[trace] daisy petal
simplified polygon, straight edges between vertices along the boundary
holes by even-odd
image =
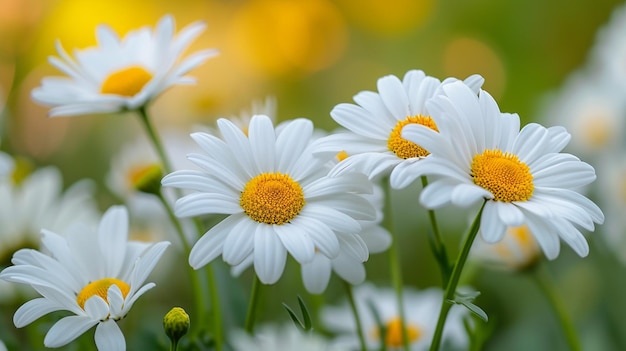
[[[271,226],[267,225],[259,225],[254,235],[254,269],[260,281],[265,284],[273,284],[281,277],[286,263],[286,255],[287,251]]]
[[[86,316],[69,316],[61,319],[52,326],[47,333],[44,339],[44,345],[47,347],[60,347],[65,345],[74,340],[92,327],[98,323],[98,321]]]
[[[332,268],[330,259],[320,253],[314,255],[314,258],[309,262],[301,265],[301,272],[303,279],[304,285],[308,292],[314,294],[322,294],[328,285],[330,278]]]
[[[504,235],[506,230],[506,226],[500,219],[498,215],[498,205],[493,201],[488,201],[485,205],[483,211],[481,219],[480,228],[481,234],[484,240],[489,243],[495,243],[501,240]]]
[[[124,336],[121,331],[116,322],[109,320],[104,322],[99,323],[96,329],[94,338],[98,350],[125,351],[126,349],[125,341]]]

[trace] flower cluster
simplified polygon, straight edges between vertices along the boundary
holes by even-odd
[[[155,153],[134,144],[115,159],[107,184],[137,214],[158,203],[159,211],[148,211],[149,221],[176,233],[188,272],[200,329],[211,327],[211,343],[220,351],[224,345],[219,294],[212,264],[219,256],[237,277],[252,266],[253,281],[244,334],[230,333],[233,349],[360,349],[418,350],[437,349],[441,342],[454,349],[468,349],[473,325],[469,311],[486,319],[486,314],[471,301],[478,294],[457,288],[466,258],[478,233],[487,243],[502,243],[497,258],[508,258],[508,267],[530,266],[541,250],[549,260],[557,258],[563,241],[584,258],[590,250],[582,231],[593,231],[605,218],[599,207],[577,191],[596,180],[594,167],[563,151],[571,137],[564,127],[545,127],[534,122],[521,127],[518,114],[503,113],[492,96],[482,88],[484,78],[475,74],[463,80],[448,78],[443,81],[412,69],[401,79],[390,74],[377,80],[378,92],[364,91],[353,96],[356,104],[340,103],[329,114],[345,130],[329,134],[315,130],[312,120],[301,118],[275,123],[275,100],[267,100],[266,113],[252,113],[234,122],[226,118],[217,119],[217,129],[208,127],[189,135],[194,146],[182,144],[190,167],[182,166],[169,137],[165,148],[148,115],[148,105],[170,86],[194,82],[185,74],[215,54],[215,50],[201,50],[182,59],[182,53],[204,29],[203,23],[193,23],[174,36],[174,19],[166,15],[153,30],[142,28],[121,39],[107,26],[97,28],[98,47],[74,52],[73,58],[57,43],[58,56],[49,60],[68,77],[47,78],[32,93],[33,100],[51,107],[50,117],[97,113],[136,112],[145,126]],[[125,206],[111,206],[94,230],[81,211],[87,210],[85,197],[69,196],[79,191],[73,188],[59,201],[57,178],[40,187],[28,184],[38,173],[21,181],[39,195],[37,204],[26,203],[30,198],[7,185],[14,162],[0,154],[0,194],[7,194],[9,205],[0,204],[0,242],[26,238],[2,234],[22,207],[39,208],[38,215],[73,221],[63,229],[46,220],[29,222],[42,234],[39,251],[14,242],[13,264],[0,272],[1,280],[30,286],[41,296],[23,304],[14,314],[14,324],[20,328],[54,311],[70,311],[50,328],[43,343],[48,347],[63,347],[95,325],[95,345],[100,350],[125,350],[125,338],[117,322],[126,316],[139,297],[156,284],[145,282],[170,243],[166,241],[144,243],[129,240],[129,215]],[[323,294],[331,283],[332,271],[345,283],[350,307],[325,307],[320,314],[328,332],[339,336],[333,343],[313,334],[300,334],[292,328],[277,332],[270,328],[253,333],[260,286],[278,283],[285,274],[290,256],[299,266],[305,290],[314,294]],[[400,237],[385,223],[391,189],[406,189],[419,178],[424,186],[418,201],[429,212],[434,233],[430,240],[441,270],[443,289],[430,288],[419,291],[402,285],[398,250]],[[457,260],[449,262],[433,213],[447,205],[478,210]],[[369,255],[389,250],[392,289],[378,288],[365,282]],[[190,327],[190,336],[200,342],[199,332],[181,308],[163,322],[174,349]],[[153,202],[136,202],[137,190]],[[205,321],[209,304],[213,321]],[[54,194],[41,201],[41,192]],[[208,291],[212,303],[204,301]],[[302,303],[303,315],[310,317]],[[192,227],[183,218],[196,222]]]

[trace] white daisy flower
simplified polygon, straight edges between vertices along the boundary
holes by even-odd
[[[168,240],[173,242],[176,250],[183,248],[182,244],[161,200],[152,193],[137,191],[144,186],[148,188],[155,186],[160,187],[160,183],[163,176],[160,161],[153,147],[146,138],[139,137],[122,146],[117,154],[112,157],[109,171],[106,177],[106,182],[111,191],[123,200],[128,209],[131,219],[129,236],[132,240],[149,241],[155,241]],[[184,156],[191,150],[198,149],[196,144],[189,138],[188,134],[175,130],[168,129],[163,135],[165,150],[172,163],[174,169],[184,169],[192,165]],[[196,237],[196,231],[192,222],[182,220],[181,225],[188,243]],[[172,206],[176,198],[174,189],[160,189],[162,197]],[[157,273],[169,273],[170,269],[179,269],[177,264],[166,262],[157,269]],[[173,260],[180,258],[173,255],[166,255],[165,259]]]
[[[1,339],[0,342],[0,351],[7,351],[7,349],[5,345],[2,341]]]
[[[626,155],[624,155],[622,149],[615,149],[616,153],[610,153],[598,163],[597,167],[598,171],[598,178],[596,195],[599,203],[606,213],[606,221],[603,227],[603,236],[607,241],[609,249],[612,249],[616,256],[624,262],[626,262],[626,219],[624,215],[626,212]]]
[[[158,175],[161,171],[161,162],[152,144],[147,138],[139,137],[134,140],[130,141],[122,146],[119,151],[111,159],[110,168],[105,180],[108,187],[114,194],[127,201],[132,201],[132,199],[141,195],[137,191],[144,179],[148,180],[154,175]],[[189,139],[188,134],[177,130],[168,129],[164,131],[162,136],[166,154],[168,159],[172,161],[173,170],[184,169],[192,165],[184,156],[191,150],[199,150],[193,142]],[[162,176],[158,176],[159,183]]]
[[[14,167],[14,162],[11,156],[3,152],[0,152],[0,181],[5,178],[9,176]]]
[[[273,123],[276,123],[277,113],[277,104],[275,96],[267,96],[263,101],[259,100],[254,100],[252,101],[250,109],[244,109],[238,114],[240,115],[232,116],[228,119],[232,122],[247,133],[247,129],[249,126],[251,118],[256,115],[263,115],[267,116],[271,119]]]
[[[256,115],[264,115],[270,118],[273,123],[275,124],[277,120],[277,104],[275,96],[268,96],[262,101],[257,99],[253,100],[249,109],[242,109],[238,115],[233,115],[226,118],[229,120],[243,131],[247,136],[251,118]],[[219,130],[211,126],[199,125],[193,129],[198,132],[204,132],[221,137]],[[277,131],[279,126],[276,126]]]
[[[568,149],[585,158],[596,159],[598,154],[610,149],[619,147],[624,138],[626,125],[624,121],[624,115],[626,115],[626,101],[623,91],[599,79],[597,75],[593,75],[586,71],[580,71],[568,78],[564,85],[556,92],[546,97],[544,105],[541,110],[539,118],[544,121],[565,127],[572,135],[572,142],[568,145]]]
[[[393,75],[386,76],[378,80],[378,93],[367,91],[360,92],[353,98],[357,105],[345,103],[335,106],[331,112],[332,119],[350,131],[346,133],[336,133],[319,141],[318,152],[336,153],[344,150],[351,156],[342,162],[332,171],[330,175],[350,171],[356,171],[364,173],[372,179],[381,174],[387,174],[423,159],[429,154],[429,150],[423,148],[420,143],[409,141],[402,137],[401,132],[406,125],[419,124],[438,130],[425,103],[442,92],[441,87],[457,79],[448,78],[442,82],[434,77],[426,76],[423,71],[412,70],[406,73],[402,81]],[[465,83],[477,92],[484,80],[478,74],[466,78]]]
[[[50,166],[28,173],[27,161],[10,158],[10,175],[0,179],[0,224],[0,264],[7,262],[11,254],[18,249],[26,247],[38,247],[40,228],[63,232],[75,221],[79,221],[91,224],[95,224],[99,215],[93,192],[93,183],[87,180],[77,182],[64,191],[62,177],[58,169]]]
[[[387,350],[394,351],[403,350],[401,322],[395,290],[387,288],[378,288],[370,284],[364,284],[355,288],[353,292],[356,307],[359,313],[360,319],[368,349],[377,350],[382,346],[381,333],[372,309],[377,313],[386,330],[384,342]],[[443,293],[440,289],[432,288],[419,291],[405,287],[403,290],[405,325],[411,351],[417,351],[428,350],[436,327]],[[354,350],[359,348],[356,325],[352,311],[347,303],[339,307],[329,306],[324,307],[321,312],[321,318],[326,330],[337,333],[336,344]],[[461,306],[453,306],[447,319],[443,336],[443,340],[447,350],[466,350],[469,342],[462,320],[468,316],[468,310]]]
[[[323,337],[317,334],[300,330],[294,324],[288,324],[281,326],[266,324],[254,329],[256,335],[252,336],[245,332],[240,330],[232,332],[229,339],[234,351],[247,351],[251,350],[262,351],[348,351],[351,349],[340,347],[336,347]]]
[[[45,229],[42,230],[42,244],[44,253],[31,249],[23,249],[15,253],[12,260],[13,265],[0,272],[0,279],[33,287],[42,296],[23,304],[14,314],[14,325],[19,328],[24,327],[42,316],[55,311],[67,311],[73,314],[57,321],[46,334],[44,341],[45,347],[60,347],[69,343],[96,324],[95,341],[98,350],[126,350],[124,337],[116,322],[125,317],[138,298],[155,285],[154,283],[143,284],[169,244],[165,242],[150,244],[127,241],[128,231],[128,214],[123,206],[113,206],[104,214],[97,229],[78,224],[68,230],[65,237]]]
[[[591,53],[591,59],[590,63],[600,77],[608,84],[617,90],[623,92],[626,87],[626,67],[624,63],[626,60],[626,39],[623,34],[626,30],[626,5],[620,5],[614,10],[608,22],[598,31],[595,43]]]
[[[75,51],[73,59],[57,41],[56,47],[59,57],[50,56],[49,62],[69,77],[47,77],[42,80],[42,85],[32,91],[32,98],[41,104],[54,107],[49,112],[49,116],[68,116],[95,113],[108,113],[141,108],[173,85],[194,83],[195,79],[185,75],[209,58],[217,54],[217,50],[205,50],[196,52],[179,62],[182,54],[196,37],[204,30],[205,24],[201,22],[190,24],[174,37],[175,26],[173,16],[167,15],[162,18],[153,32],[148,26],[130,32],[122,39],[108,26],[102,25],[97,28],[96,33],[99,46]]]
[[[541,257],[541,250],[535,238],[526,225],[516,227],[508,227],[504,236],[498,243],[488,243],[481,238],[476,239],[472,247],[471,258],[490,268],[512,271],[522,271],[534,265]]]
[[[526,224],[548,258],[553,259],[558,255],[560,248],[559,236],[581,256],[586,256],[589,250],[587,242],[579,228],[594,230],[594,223],[602,223],[604,219],[602,212],[594,203],[574,190],[591,182],[596,178],[594,168],[570,154],[560,153],[570,139],[570,135],[561,127],[546,128],[536,123],[527,124],[520,132],[520,120],[516,114],[502,114],[493,98],[484,90],[477,95],[463,83],[452,83],[442,87],[446,94],[434,98],[428,105],[440,132],[419,125],[407,126],[403,132],[403,138],[418,141],[431,152],[431,157],[393,174],[390,180],[393,187],[403,188],[407,181],[421,175],[433,174],[441,177],[428,185],[422,192],[420,198],[421,203],[428,208],[434,209],[451,203],[458,206],[467,206],[483,199],[487,199],[482,216],[480,226],[482,236],[487,242],[494,243],[501,240],[508,227],[515,227]]]
[[[327,170],[324,166],[330,158],[314,157],[311,146],[312,122],[306,119],[293,120],[277,135],[269,117],[258,114],[251,119],[248,136],[233,123],[225,119],[217,120],[223,140],[207,133],[195,133],[191,136],[207,154],[191,154],[187,157],[204,171],[177,171],[163,178],[163,185],[196,190],[176,201],[175,210],[179,218],[214,213],[229,215],[203,235],[192,248],[189,259],[190,265],[198,270],[221,254],[225,262],[235,266],[247,262],[253,262],[255,271],[261,282],[271,285],[282,276],[288,251],[300,264],[312,261],[317,250],[331,259],[337,257],[345,245],[363,262],[368,258],[367,247],[358,234],[361,228],[357,220],[374,220],[375,211],[371,204],[358,194],[371,192],[372,185],[366,177],[357,175],[330,178],[326,176]]]

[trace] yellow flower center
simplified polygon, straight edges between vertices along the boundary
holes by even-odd
[[[31,161],[23,157],[14,157],[14,162],[15,162],[13,170],[11,174],[11,178],[13,182],[13,184],[18,185],[22,184],[23,181],[33,172],[35,168]]]
[[[507,152],[503,154],[501,150],[486,150],[481,154],[475,155],[472,161],[471,168],[471,175],[475,184],[484,188],[492,193],[495,201],[509,202],[520,201],[525,201],[531,198],[534,189],[533,176],[530,171],[530,168],[515,155]]]
[[[303,191],[300,185],[288,175],[275,172],[277,173],[263,173],[253,178],[245,185],[240,198],[240,204],[246,214],[255,221],[268,224],[283,224],[293,219],[301,210],[304,206],[305,202]]]
[[[419,157],[424,157],[430,155],[427,150],[412,142],[401,137],[402,128],[408,124],[420,124],[436,131],[438,131],[436,124],[430,116],[417,115],[415,116],[409,116],[404,120],[398,122],[390,134],[387,143],[388,149],[396,154],[400,158],[405,159]]]
[[[403,347],[402,328],[402,324],[400,318],[393,318],[386,324],[385,329],[385,343],[387,347]],[[415,325],[411,324],[405,323],[405,328],[409,344],[417,340],[421,337],[422,333],[421,329]],[[380,339],[380,332],[377,326],[372,331],[372,336],[376,339]]]
[[[345,151],[343,150],[338,153],[337,153],[336,157],[339,162],[343,161],[344,160],[349,157],[349,154]]]
[[[509,235],[513,242],[513,244],[508,244],[504,241],[494,244],[494,248],[498,254],[505,262],[509,262],[512,268],[523,269],[529,266],[539,258],[540,250],[530,230],[526,225],[515,227],[509,227],[507,230],[507,235]]]
[[[111,285],[116,285],[121,290],[123,298],[125,298],[130,290],[130,286],[125,282],[115,278],[104,278],[99,280],[91,282],[83,288],[77,296],[76,300],[79,306],[84,309],[84,305],[89,298],[96,295],[100,297],[108,303],[108,290]]]
[[[110,94],[119,95],[127,97],[131,97],[139,93],[142,89],[152,78],[152,74],[142,67],[136,66],[133,66],[114,72],[105,79],[101,87],[101,94]]]

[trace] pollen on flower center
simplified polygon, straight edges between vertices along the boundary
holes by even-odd
[[[393,318],[386,324],[385,329],[385,345],[388,347],[392,347],[394,348],[403,346],[402,327],[402,323],[400,318]],[[418,326],[409,323],[405,323],[405,327],[408,341],[411,343],[419,339],[422,334],[422,330]],[[371,332],[372,336],[376,339],[380,339],[380,332],[377,326]]]
[[[388,149],[396,154],[400,158],[405,159],[419,157],[424,157],[430,155],[427,150],[412,142],[401,137],[402,128],[408,124],[420,124],[436,131],[438,131],[436,124],[430,116],[417,115],[413,116],[408,116],[405,120],[399,121],[391,132],[388,139],[387,144]]]
[[[95,295],[100,296],[103,300],[108,302],[107,294],[109,289],[111,285],[116,285],[121,291],[124,298],[126,297],[130,290],[130,286],[125,282],[115,278],[105,278],[91,282],[84,287],[77,296],[76,300],[79,306],[84,309],[84,305],[88,299]]]
[[[246,214],[255,221],[268,224],[283,224],[295,218],[304,206],[305,202],[303,191],[300,185],[288,175],[276,172],[277,173],[263,173],[251,179],[245,186],[241,194],[240,200],[240,204]]]
[[[142,89],[152,78],[152,74],[142,67],[136,66],[132,66],[112,73],[103,81],[101,88],[101,94],[110,94],[119,95],[127,97],[131,97],[139,93]]]
[[[472,161],[471,168],[471,175],[475,184],[484,188],[492,193],[495,201],[509,202],[518,201],[525,201],[531,198],[534,190],[533,177],[528,166],[515,155],[507,152],[503,154],[501,150],[496,149],[494,150],[486,150],[481,154],[475,155]]]

